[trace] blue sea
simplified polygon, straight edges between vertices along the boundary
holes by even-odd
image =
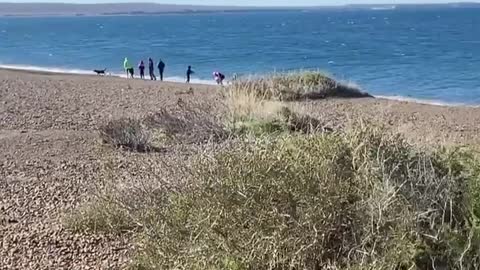
[[[211,74],[215,69],[224,72],[227,76],[257,74],[303,69],[323,70],[340,80],[355,83],[374,95],[400,99],[408,99],[434,103],[480,105],[480,9],[440,8],[427,10],[359,10],[279,11],[143,16],[19,18],[9,17],[0,18],[0,66],[90,74],[92,69],[108,68],[108,73],[123,74],[122,65],[125,56],[134,64],[152,57],[157,61],[160,57],[166,64],[166,78],[172,81],[182,81],[188,64],[193,66],[196,82],[212,83]]]

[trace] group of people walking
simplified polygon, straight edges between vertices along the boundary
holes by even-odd
[[[135,73],[134,68],[129,61],[127,57],[125,57],[124,62],[124,68],[128,78],[134,78]],[[148,68],[150,80],[157,80],[155,73],[155,65],[153,60],[150,57],[148,60]],[[164,73],[166,64],[160,59],[156,66],[159,72],[160,80],[163,81]],[[214,79],[218,85],[223,85],[223,81],[226,76],[216,70],[213,74]],[[145,79],[145,73],[146,65],[142,59],[138,65],[138,69],[140,74],[140,79]],[[191,66],[188,66],[186,73],[186,82],[190,84],[191,77],[194,73]]]
[[[134,78],[134,68],[130,63],[127,57],[124,60],[124,68],[126,72],[127,76],[127,78]],[[149,72],[150,80],[157,80],[157,78],[155,74],[155,66],[154,62],[151,57],[148,60],[148,68]],[[163,81],[163,77],[166,64],[160,59],[156,66],[158,68],[160,80]],[[143,60],[141,60],[138,66],[139,71],[141,80],[145,78],[145,65]]]

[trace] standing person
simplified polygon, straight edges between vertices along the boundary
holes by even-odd
[[[143,79],[145,78],[144,72],[145,70],[145,66],[143,61],[142,59],[138,66],[140,73],[140,78]]]
[[[134,71],[133,67],[128,60],[127,56],[126,58],[125,56],[124,63],[124,68],[126,72],[127,76],[128,79],[130,74],[131,79],[132,78],[134,78]]]
[[[163,81],[163,76],[165,67],[165,63],[160,59],[157,66],[159,70],[160,78],[161,81]]]
[[[152,80],[156,80],[154,65],[153,59],[149,58],[149,71],[150,79]]]
[[[188,66],[188,68],[186,74],[187,78],[186,83],[190,83],[191,75],[195,73],[194,72],[191,68],[191,66]]]

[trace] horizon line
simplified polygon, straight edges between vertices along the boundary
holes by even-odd
[[[413,5],[441,5],[464,4],[480,4],[480,1],[455,1],[443,3],[441,2],[428,2],[410,3],[406,2],[400,3],[393,3],[389,2],[379,3],[367,3],[369,2],[346,4],[348,3],[338,4],[308,5],[273,5],[269,6],[257,5],[219,5],[197,4],[185,4],[165,3],[161,3],[153,1],[137,2],[129,2],[125,1],[113,2],[81,3],[73,1],[71,2],[51,2],[47,1],[43,2],[30,2],[26,1],[24,2],[0,1],[0,4],[56,4],[79,5],[95,5],[116,4],[120,5],[125,4],[136,4],[134,5],[145,4],[163,5],[174,6],[183,6],[214,7],[234,7],[257,8],[307,8],[326,7],[359,6],[368,5],[377,6],[388,5],[392,6]]]

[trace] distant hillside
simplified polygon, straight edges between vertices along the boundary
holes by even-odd
[[[356,5],[334,6],[300,7],[262,7],[226,6],[179,5],[148,3],[121,3],[99,4],[77,4],[55,3],[0,3],[0,16],[78,16],[101,15],[144,15],[155,14],[178,13],[194,13],[217,12],[230,12],[253,11],[259,10],[266,11],[297,10],[303,10],[308,9],[315,10],[326,9],[330,10],[334,9],[363,10],[402,9],[424,9],[447,8],[480,8],[480,3],[473,3],[466,2],[462,3],[440,4],[420,4],[416,5],[412,4],[406,5]]]
[[[133,14],[131,15],[140,14],[177,13],[210,12],[235,11],[257,9],[257,8],[234,7],[218,6],[204,6],[182,5],[159,4],[151,3],[125,3],[103,4],[75,4],[53,3],[0,3],[0,16],[56,16],[89,15],[98,15]]]
[[[458,3],[435,4],[420,4],[422,3],[416,4],[355,4],[343,6],[346,8],[351,9],[385,10],[392,9],[403,9],[401,10],[410,9],[416,9],[421,10],[427,9],[450,8],[480,8],[480,3],[476,2],[456,2]]]

